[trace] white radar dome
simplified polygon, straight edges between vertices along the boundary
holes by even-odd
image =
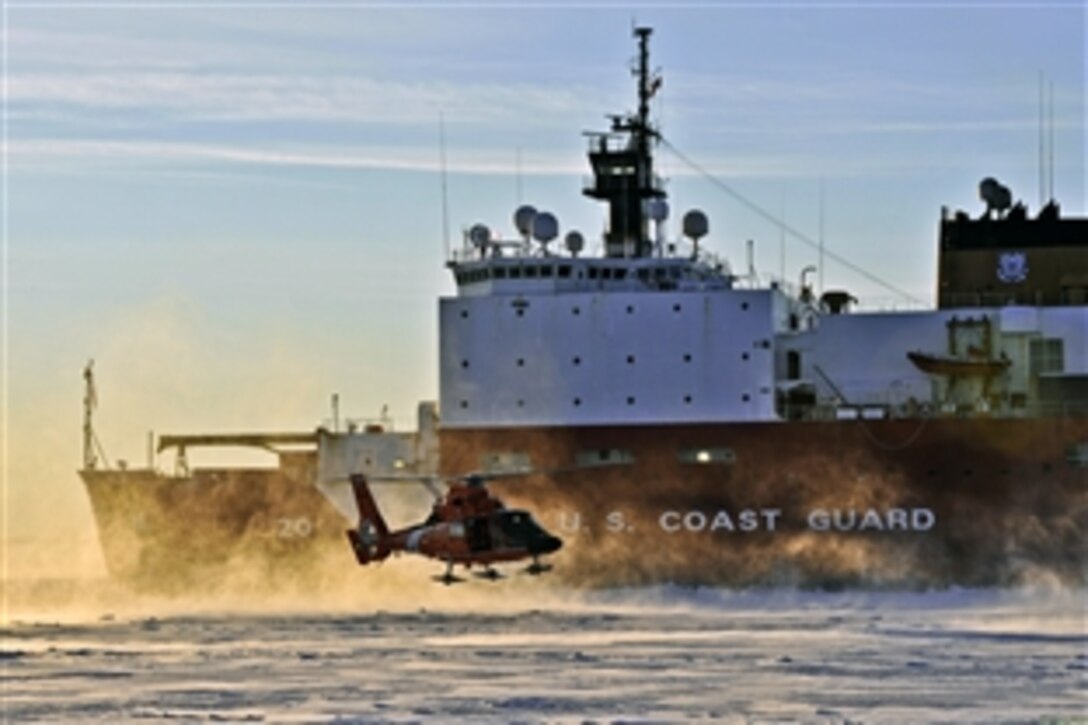
[[[688,237],[697,240],[707,234],[709,230],[708,220],[705,214],[699,210],[695,209],[687,212],[683,218],[683,234]]]
[[[523,205],[518,207],[514,214],[513,218],[516,229],[524,236],[529,236],[532,231],[533,218],[537,215],[537,211],[532,205]]]
[[[668,218],[669,210],[668,203],[664,199],[658,198],[652,198],[649,203],[649,215],[652,220],[656,222],[664,221]]]
[[[539,212],[533,217],[532,224],[532,236],[540,242],[547,243],[556,237],[558,233],[558,223],[554,215],[548,212]]]
[[[573,256],[577,256],[584,248],[584,239],[582,234],[575,230],[571,230],[565,237],[565,244],[567,249]]]
[[[468,233],[469,239],[475,247],[482,248],[491,242],[491,231],[486,225],[479,223],[472,226]]]

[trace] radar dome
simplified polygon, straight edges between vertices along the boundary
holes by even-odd
[[[684,235],[696,240],[706,235],[709,230],[708,220],[705,214],[699,210],[695,209],[689,211],[684,215],[682,224]]]
[[[988,210],[1006,211],[1011,205],[1011,190],[992,177],[987,177],[980,182],[979,189],[980,198],[986,203]]]
[[[565,244],[567,249],[573,256],[577,256],[584,248],[584,239],[582,234],[578,231],[572,230],[565,237]]]
[[[537,211],[532,205],[523,205],[518,207],[514,214],[513,218],[516,229],[524,236],[529,236],[532,231],[533,218],[537,215]]]
[[[491,231],[486,225],[479,223],[472,226],[468,233],[469,239],[475,247],[482,248],[489,244],[491,239]]]
[[[546,243],[554,239],[558,233],[558,223],[554,215],[548,212],[537,212],[532,220],[532,236],[542,243]]]
[[[649,215],[652,220],[656,222],[664,221],[668,218],[669,208],[666,200],[659,198],[652,198],[649,203]]]

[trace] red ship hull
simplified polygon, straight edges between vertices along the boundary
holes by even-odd
[[[441,462],[448,473],[479,468],[490,456],[528,453],[533,468],[556,472],[492,484],[506,501],[530,509],[567,540],[556,569],[573,584],[620,585],[659,582],[740,586],[785,583],[807,586],[985,586],[1018,584],[1041,577],[1070,585],[1086,582],[1088,518],[1088,418],[1041,418],[1037,419],[929,419],[750,424],[446,430],[441,435]],[[575,460],[595,451],[630,459],[629,463],[566,471]]]

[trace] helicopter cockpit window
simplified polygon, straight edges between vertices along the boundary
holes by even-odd
[[[464,538],[465,533],[464,524],[461,522],[452,522],[449,527],[450,536],[456,538]]]

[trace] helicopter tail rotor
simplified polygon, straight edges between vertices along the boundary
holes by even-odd
[[[350,478],[359,513],[359,523],[357,528],[346,532],[353,550],[360,565],[365,565],[375,561],[381,561],[390,555],[390,548],[388,542],[389,530],[371,494],[365,474],[353,474]]]

